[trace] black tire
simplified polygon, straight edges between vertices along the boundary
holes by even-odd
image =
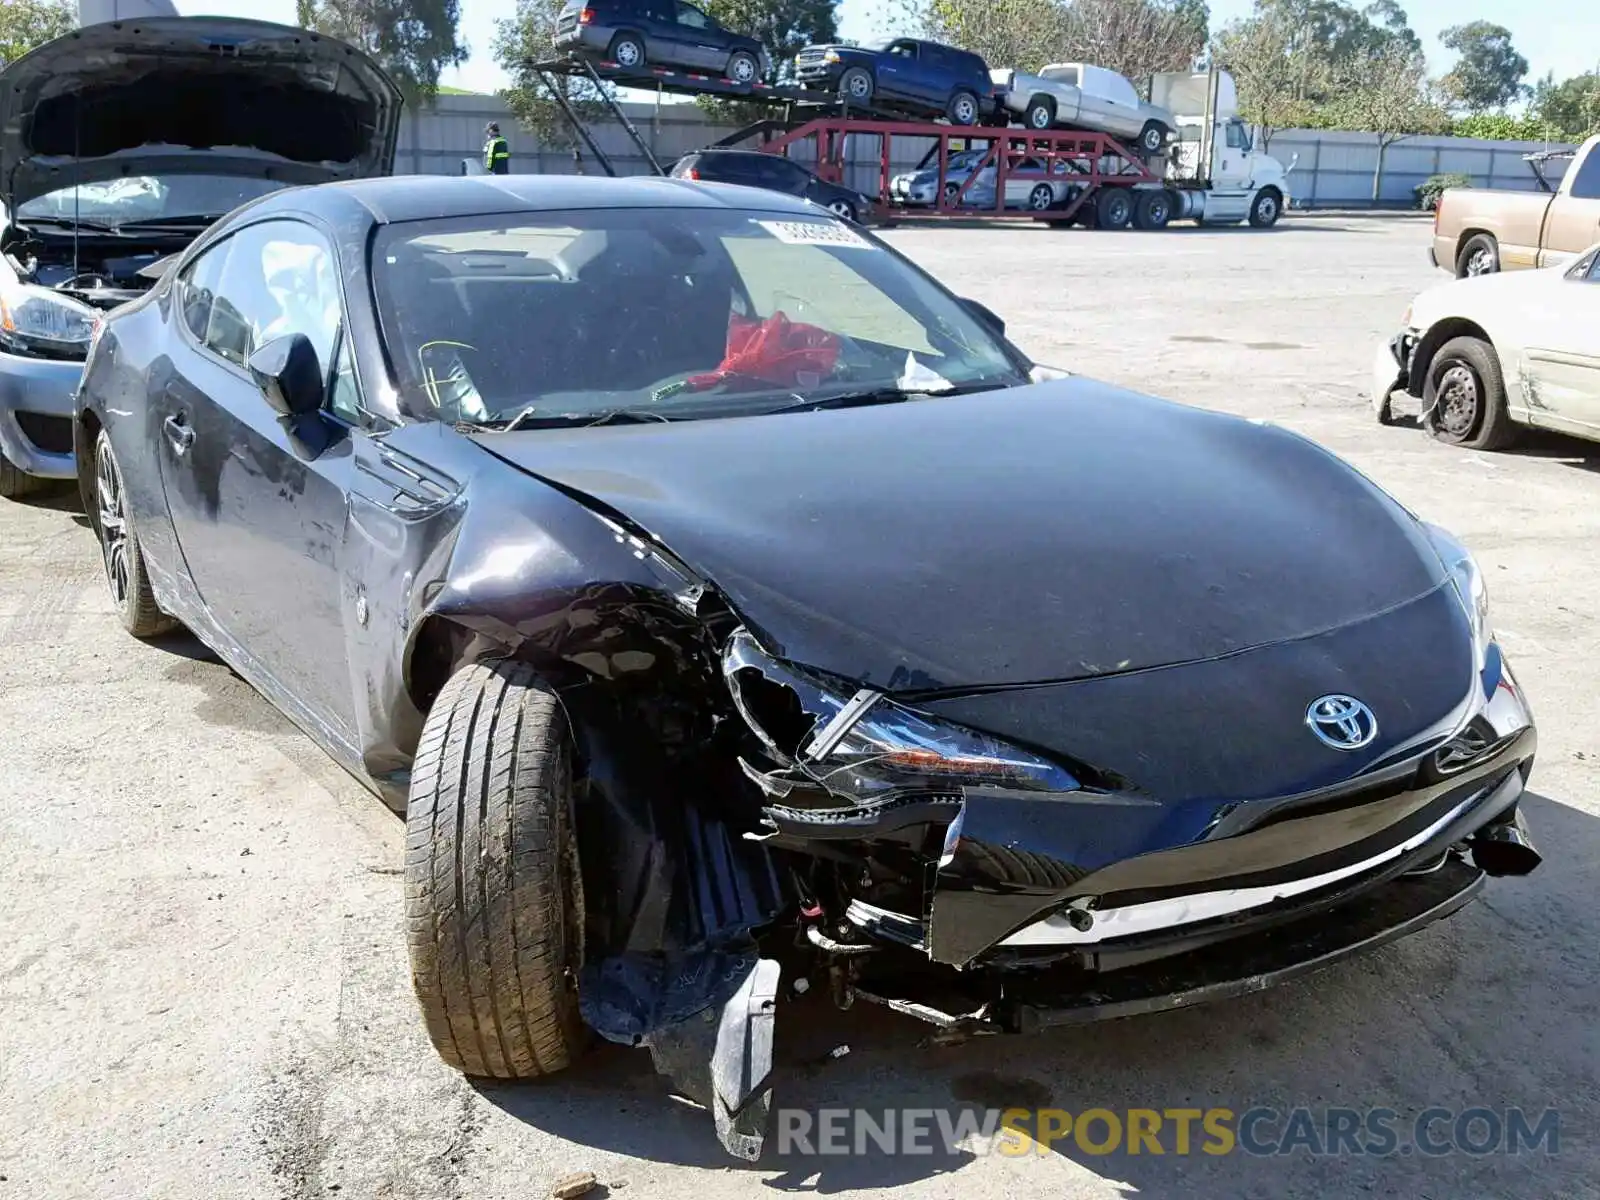
[[[1253,228],[1269,228],[1276,224],[1282,212],[1282,195],[1274,188],[1263,188],[1254,198],[1249,211],[1248,222]]]
[[[1024,113],[1024,124],[1027,128],[1037,130],[1046,130],[1053,127],[1057,110],[1055,99],[1045,96],[1035,96],[1030,101]]]
[[[1507,449],[1517,441],[1521,431],[1509,415],[1504,381],[1498,357],[1490,343],[1468,336],[1451,339],[1436,352],[1429,364],[1423,390],[1424,425],[1437,440],[1466,448],[1490,451]]]
[[[141,640],[156,637],[176,629],[177,622],[162,611],[154,598],[137,533],[126,497],[124,482],[108,433],[101,429],[94,446],[95,459],[92,469],[95,502],[90,519],[100,542],[108,586],[119,618],[128,632]]]
[[[1138,147],[1144,154],[1149,155],[1159,153],[1166,144],[1167,127],[1158,121],[1152,120],[1146,123],[1140,133],[1138,140]]]
[[[1170,223],[1175,207],[1173,197],[1170,192],[1164,189],[1139,190],[1136,201],[1133,220],[1136,228],[1143,231],[1158,231],[1164,229]]]
[[[1457,278],[1466,278],[1498,273],[1501,268],[1496,238],[1489,234],[1476,234],[1463,244],[1455,264]]]
[[[856,205],[847,199],[837,198],[828,202],[826,206],[833,215],[850,222],[859,224],[861,219],[860,213]]]
[[[850,67],[839,77],[838,92],[840,100],[848,104],[865,105],[870,103],[875,93],[875,79],[869,71],[860,67]]]
[[[646,66],[647,60],[644,40],[637,34],[624,32],[615,35],[608,49],[608,59],[622,67],[636,68]]]
[[[959,90],[951,95],[946,107],[946,116],[952,124],[960,126],[973,126],[978,124],[982,114],[977,96],[970,91]]]
[[[760,61],[752,54],[747,51],[737,51],[731,56],[726,69],[726,78],[741,84],[754,84],[760,80]]]
[[[1118,230],[1126,228],[1132,220],[1134,206],[1130,189],[1123,187],[1102,187],[1095,199],[1095,214],[1097,227],[1101,229]]]
[[[941,198],[940,203],[945,207],[953,207],[959,203],[962,183],[954,180],[947,180],[941,190]]]
[[[1054,189],[1048,184],[1041,183],[1034,186],[1030,191],[1027,201],[1027,206],[1030,211],[1040,212],[1047,211],[1056,206],[1056,199]]]
[[[0,450],[0,498],[19,499],[46,489],[51,481],[28,474],[16,466]]]
[[[572,811],[571,739],[561,702],[525,663],[497,662],[466,665],[449,680],[430,709],[414,762],[407,813],[406,892],[408,938],[413,984],[430,1038],[444,1062],[470,1076],[515,1080],[548,1075],[567,1067],[586,1040],[578,1010],[577,973],[581,966],[583,911]]]

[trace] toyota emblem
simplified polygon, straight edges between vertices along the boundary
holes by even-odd
[[[1315,699],[1306,710],[1306,724],[1318,739],[1331,748],[1342,751],[1353,751],[1369,745],[1377,735],[1377,721],[1371,709],[1362,702],[1348,695],[1332,694]]]

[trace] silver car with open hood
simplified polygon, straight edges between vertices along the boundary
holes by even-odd
[[[142,296],[172,258],[217,218],[259,196],[286,186],[386,175],[392,168],[401,104],[400,92],[374,61],[348,45],[295,28],[257,21],[210,17],[165,17],[88,26],[38,48],[0,71],[0,193],[7,219],[0,237],[0,496],[20,496],[50,479],[75,477],[71,415],[82,366],[103,311]]]

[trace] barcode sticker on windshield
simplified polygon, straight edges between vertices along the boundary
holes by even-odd
[[[841,222],[781,221],[760,220],[755,222],[783,243],[799,245],[820,245],[872,249],[872,245]]]

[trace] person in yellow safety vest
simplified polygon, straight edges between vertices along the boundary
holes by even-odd
[[[509,160],[510,156],[508,142],[501,134],[497,123],[491,121],[485,128],[484,159],[484,167],[487,172],[493,174],[509,174]]]

